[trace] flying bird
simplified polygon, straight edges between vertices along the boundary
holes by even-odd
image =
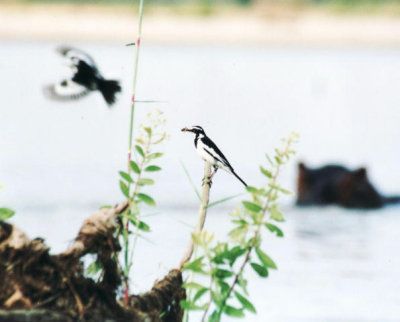
[[[214,170],[210,177],[208,181],[211,183],[211,180],[219,168],[220,168],[232,174],[242,183],[246,186],[248,185],[237,175],[227,159],[212,140],[205,134],[205,132],[201,126],[194,126],[190,128],[186,127],[181,130],[187,132],[191,132],[195,134],[194,144],[197,152],[200,157],[205,161],[210,163],[214,168]]]
[[[97,66],[93,59],[86,53],[78,49],[63,46],[57,49],[58,52],[67,59],[69,67],[71,67],[72,73],[71,77],[64,79],[57,83],[45,87],[45,94],[53,99],[66,101],[69,100],[75,100],[85,96],[94,91],[100,91],[100,92],[109,106],[116,102],[116,93],[121,91],[121,87],[118,81],[114,80],[108,80],[103,77],[99,71]]]

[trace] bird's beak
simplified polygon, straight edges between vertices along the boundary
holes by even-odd
[[[190,130],[186,127],[185,127],[180,130],[184,132],[188,131]]]

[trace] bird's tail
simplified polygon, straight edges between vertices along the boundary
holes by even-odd
[[[241,179],[233,170],[232,168],[231,172],[237,179],[243,183],[246,188],[247,186],[248,185],[244,182],[245,181]]]
[[[121,87],[118,81],[112,80],[107,80],[103,79],[98,81],[98,88],[108,105],[112,105],[115,101],[116,97],[116,93],[121,91]]]

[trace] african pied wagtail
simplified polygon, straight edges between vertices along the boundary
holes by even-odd
[[[71,100],[78,99],[87,95],[92,91],[100,91],[108,105],[112,105],[115,101],[115,97],[116,93],[121,91],[121,87],[118,81],[112,80],[107,80],[101,75],[95,62],[88,54],[80,50],[68,47],[60,47],[56,50],[67,59],[69,67],[71,67],[73,73],[72,77],[63,80],[56,84],[45,87],[45,94],[53,99],[62,100]]]
[[[209,179],[210,184],[212,178],[215,174],[219,168],[220,168],[232,174],[246,186],[248,185],[237,175],[232,167],[226,158],[223,154],[215,144],[205,133],[201,126],[194,126],[190,128],[185,127],[181,131],[187,131],[195,133],[195,138],[194,142],[197,152],[201,158],[205,161],[210,163],[215,168]]]

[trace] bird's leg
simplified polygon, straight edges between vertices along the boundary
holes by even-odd
[[[211,188],[212,183],[212,179],[216,172],[217,172],[218,168],[217,166],[214,166],[214,170],[209,177],[209,179],[208,177],[206,183],[210,185]],[[205,180],[206,178],[203,178],[203,186],[205,182]]]

